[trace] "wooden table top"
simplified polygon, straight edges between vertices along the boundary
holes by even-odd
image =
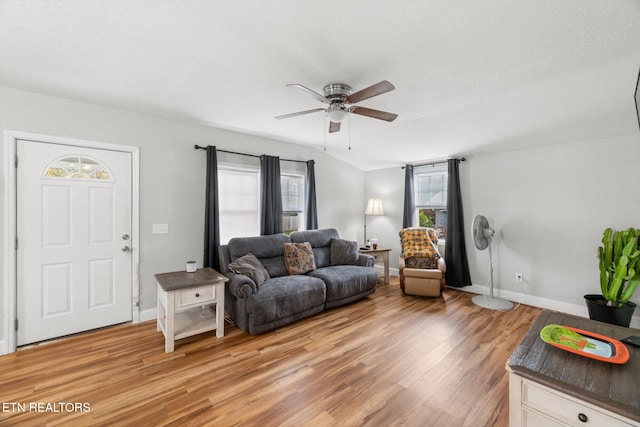
[[[379,252],[388,252],[392,250],[390,249],[379,246],[375,249],[373,249],[373,247],[368,248],[368,249],[364,247],[359,247],[358,249],[360,253]]]
[[[555,311],[543,310],[522,340],[509,359],[507,365],[515,373],[562,392],[604,408],[636,421],[640,421],[640,348],[627,345],[631,356],[626,364],[618,365],[583,357],[546,344],[539,336],[541,329],[548,324],[555,324],[573,327],[593,332],[619,340],[628,336],[640,334],[640,330],[612,325]]]
[[[195,272],[179,271],[159,274],[155,274],[155,277],[158,283],[164,291],[173,291],[198,286],[210,284],[221,281],[226,282],[228,278],[210,267],[199,269]]]

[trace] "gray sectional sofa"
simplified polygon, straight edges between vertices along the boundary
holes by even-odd
[[[374,292],[378,276],[373,266],[374,261],[371,256],[357,253],[356,243],[342,240],[335,229],[294,232],[289,236],[282,234],[253,237],[233,238],[225,245],[221,245],[219,254],[222,273],[229,278],[225,288],[225,310],[239,328],[252,334],[262,333],[310,316],[329,308],[346,304],[364,297]],[[285,256],[285,243],[303,244],[309,242],[315,269],[302,274],[290,274],[290,255]],[[240,275],[237,265],[244,260],[252,260],[260,271],[257,275],[245,272]],[[308,245],[287,245],[288,250],[292,248],[308,247]]]

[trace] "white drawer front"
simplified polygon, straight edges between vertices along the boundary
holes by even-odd
[[[203,286],[186,290],[180,291],[177,296],[177,307],[184,307],[201,304],[210,303],[216,300],[216,296],[215,289],[215,285],[206,285],[208,286]]]
[[[544,415],[540,413],[525,406],[523,409],[522,418],[522,427],[564,427],[567,426],[559,420],[554,419]]]
[[[525,381],[523,384],[523,392],[522,399],[524,404],[536,409],[553,417],[559,419],[576,426],[592,426],[596,427],[618,426],[618,427],[628,425],[620,420],[586,406],[582,402],[571,400],[549,391],[531,383]]]

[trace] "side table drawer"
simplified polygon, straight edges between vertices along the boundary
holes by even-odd
[[[522,385],[523,389],[522,400],[524,405],[534,408],[559,420],[564,420],[572,425],[589,425],[601,427],[612,426],[626,426],[631,424],[624,423],[619,419],[615,418],[586,406],[577,400],[569,399],[527,381],[523,381]]]
[[[176,304],[178,308],[183,308],[195,305],[211,303],[216,300],[216,285],[206,285],[177,292]]]

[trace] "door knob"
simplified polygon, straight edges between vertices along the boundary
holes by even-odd
[[[123,246],[121,250],[126,253],[131,251],[129,250],[132,249],[128,246]]]
[[[127,234],[123,234],[122,239],[125,240],[129,240],[130,236]]]

